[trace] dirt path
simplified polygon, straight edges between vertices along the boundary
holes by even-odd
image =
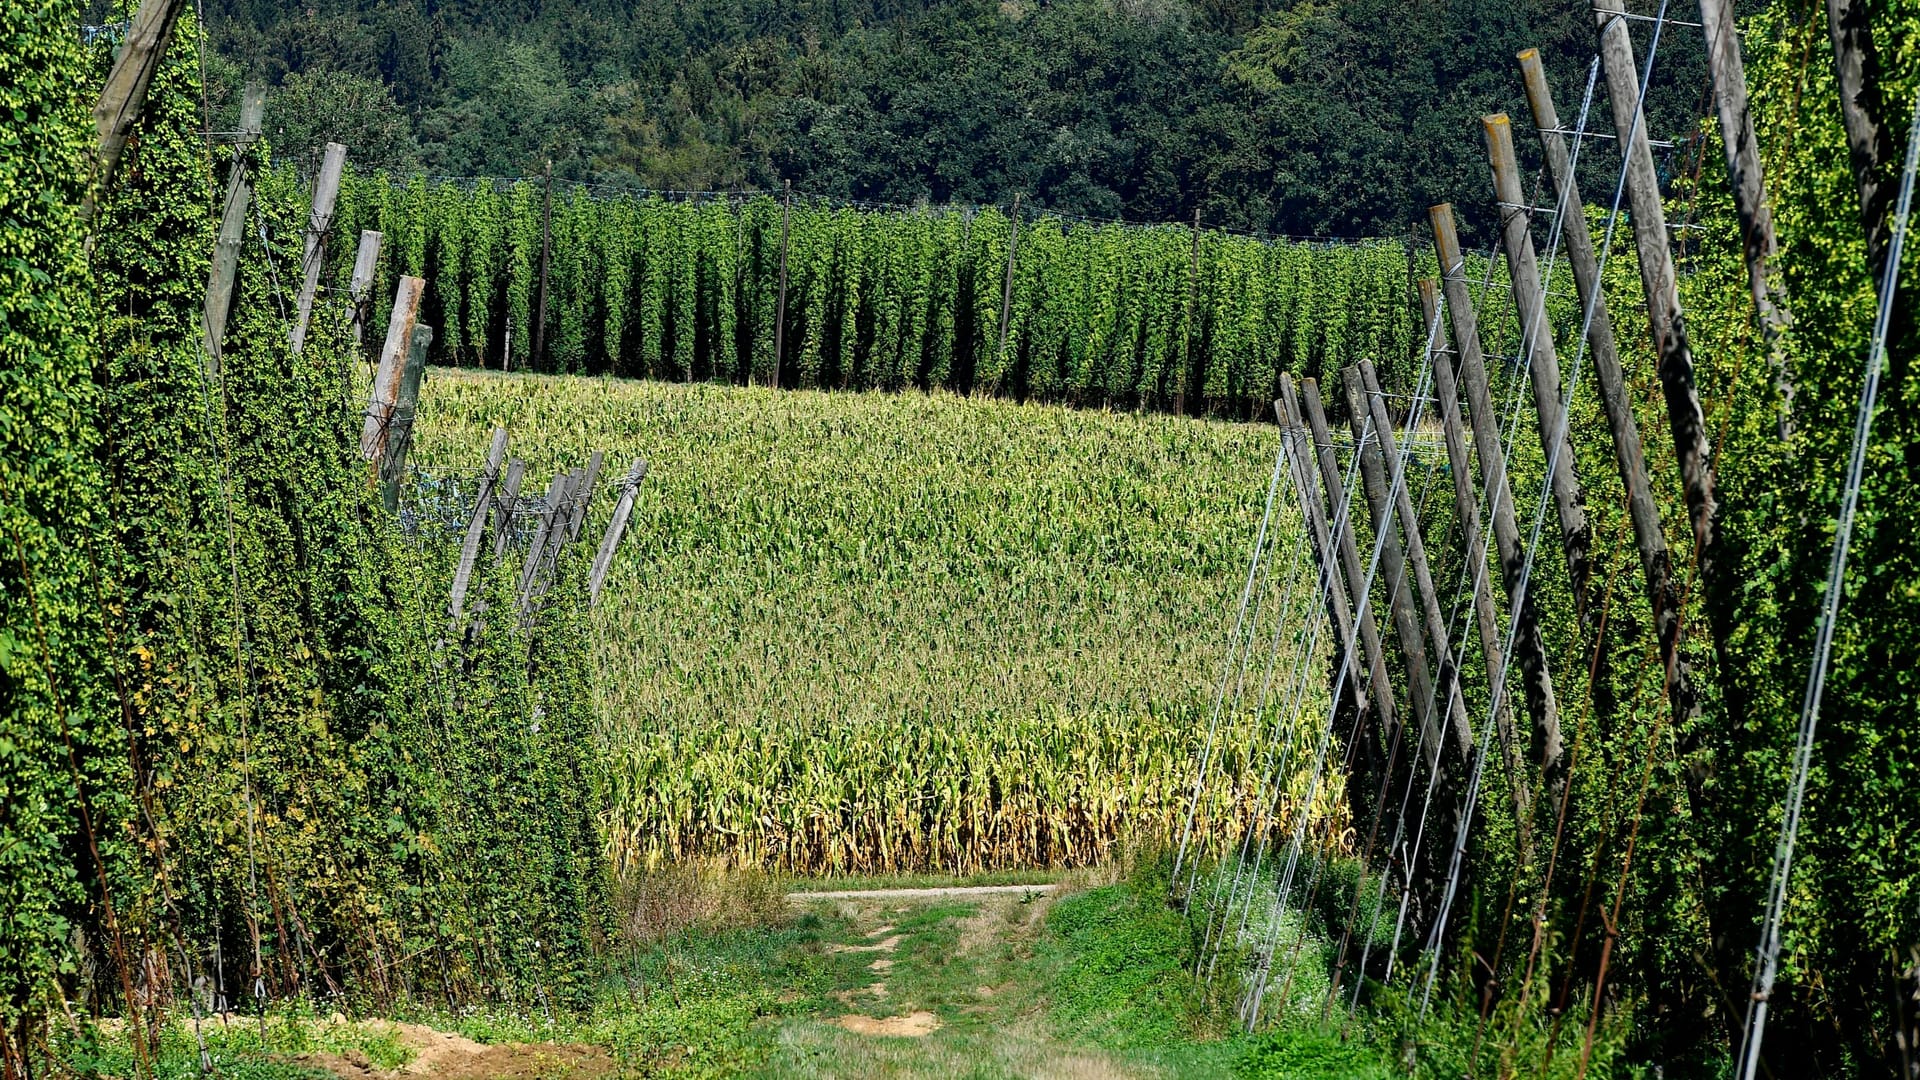
[[[788,893],[786,898],[791,903],[804,903],[816,900],[870,900],[874,901],[901,900],[934,902],[946,900],[971,900],[1003,895],[1037,894],[1049,894],[1062,887],[1058,882],[1023,885],[1000,885],[825,891],[797,891]]]

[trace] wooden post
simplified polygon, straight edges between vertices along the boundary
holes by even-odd
[[[88,186],[82,202],[81,223],[90,226],[99,206],[112,182],[125,146],[143,112],[154,75],[168,48],[179,16],[186,5],[184,0],[142,0],[93,111],[98,136],[93,155]]]
[[[1350,510],[1344,522],[1339,517],[1345,494],[1330,433],[1315,380],[1305,378],[1299,382],[1300,400],[1312,444],[1312,458],[1316,462],[1332,518],[1330,526],[1332,544],[1344,569],[1354,605],[1354,617],[1370,677],[1368,692],[1380,721],[1382,738],[1395,727],[1397,708],[1373,606],[1366,602],[1367,569],[1360,559],[1355,538],[1355,523]],[[1361,677],[1357,665],[1349,677],[1357,681]]]
[[[1741,234],[1755,310],[1774,370],[1780,410],[1779,433],[1782,439],[1792,435],[1794,385],[1782,337],[1791,321],[1784,287],[1773,261],[1777,250],[1777,240],[1763,176],[1754,124],[1748,103],[1741,47],[1728,0],[1699,0],[1710,77]]]
[[[511,525],[526,465],[522,459],[511,459],[494,512],[493,526],[495,537],[493,555],[496,565],[503,556],[511,540],[512,530]]]
[[[996,375],[994,389],[997,393],[1000,378],[1004,376],[1006,369],[1006,353],[1011,311],[1011,294],[1015,273],[1020,220],[1019,213],[1022,195],[1016,192],[1012,206],[1010,243],[1003,285],[1003,293],[999,321],[996,360]]]
[[[349,287],[349,296],[352,307],[350,330],[356,355],[364,349],[364,334],[376,265],[382,242],[382,233],[371,230],[363,230],[360,236]]]
[[[583,527],[604,457],[604,451],[595,450],[590,455],[568,524],[567,537],[569,542],[577,540]]]
[[[1587,336],[1627,500],[1627,507],[1647,588],[1663,661],[1676,673],[1673,686],[1675,704],[1685,701],[1688,712],[1696,708],[1689,668],[1677,653],[1680,624],[1679,598],[1673,574],[1671,556],[1657,506],[1652,495],[1641,436],[1633,411],[1631,394],[1619,356],[1585,210],[1538,51],[1529,49],[1518,55],[1535,123],[1539,130],[1548,167],[1563,212],[1562,235],[1583,308],[1592,312]]]
[[[1491,581],[1459,400],[1459,393],[1438,308],[1438,282],[1425,278],[1418,285],[1429,338],[1434,342],[1433,371],[1455,496],[1456,509],[1472,592],[1472,599],[1490,687],[1501,685],[1507,660],[1501,637],[1500,623],[1491,592]],[[1516,822],[1520,823],[1519,837],[1523,853],[1531,851],[1531,801],[1523,758],[1516,740],[1510,695],[1502,694],[1494,716],[1496,731],[1511,779]],[[1537,673],[1545,683],[1543,696],[1526,687],[1528,701],[1540,696],[1550,703],[1553,699],[1550,678],[1543,664]]]
[[[508,431],[502,427],[496,427],[483,469],[452,585],[449,612],[450,625],[449,636],[457,635],[464,608],[464,601],[493,499],[493,489],[499,477],[508,444]]]
[[[1394,487],[1394,508],[1405,536],[1405,548],[1428,637],[1438,658],[1435,666],[1438,692],[1444,696],[1452,718],[1452,729],[1463,760],[1471,761],[1474,745],[1471,717],[1460,688],[1447,622],[1430,575],[1419,521],[1411,496],[1411,459],[1403,471],[1402,483]],[[1400,455],[1376,372],[1370,361],[1362,360],[1355,366],[1360,382],[1361,397],[1371,416],[1386,466],[1389,487],[1394,463]],[[1433,744],[1431,765],[1436,766],[1442,747],[1437,740]]]
[[[1450,204],[1440,204],[1429,209],[1445,296],[1459,358],[1459,375],[1469,407],[1468,417],[1484,489],[1488,492],[1489,514],[1505,587],[1511,600],[1516,598],[1523,559],[1498,423],[1481,346]],[[1518,597],[1521,609],[1510,659],[1519,665],[1524,675],[1529,709],[1544,756],[1550,749],[1557,760],[1560,728],[1558,711],[1533,596]]]
[[[1500,231],[1520,322],[1543,455],[1553,465],[1550,488],[1561,533],[1576,617],[1592,632],[1597,615],[1590,601],[1591,533],[1569,433],[1562,420],[1565,404],[1577,388],[1564,385],[1529,222],[1531,217],[1514,150],[1507,114],[1492,114],[1482,119],[1501,224]]]
[[[550,229],[552,192],[551,158],[545,162],[542,229],[542,243],[539,267],[535,321],[532,331],[533,340],[530,361],[536,368],[544,354],[544,340],[546,319],[551,241]]]
[[[401,391],[411,341],[425,284],[424,279],[403,275],[398,285],[386,337],[375,376],[362,435],[362,455],[372,462],[381,461],[388,439],[390,426]]]
[[[1183,339],[1183,355],[1175,401],[1175,415],[1185,415],[1185,390],[1192,377],[1192,348],[1193,326],[1197,301],[1197,278],[1200,244],[1200,231],[1201,211],[1196,207],[1193,217],[1188,288],[1185,313],[1186,317]]]
[[[572,472],[562,470],[554,476],[546,493],[543,509],[522,570],[519,586],[520,607],[523,617],[529,608],[534,581],[540,571],[547,549],[554,535],[554,527],[562,506],[566,501],[573,478]]]
[[[290,338],[291,350],[296,357],[303,349],[312,307],[324,261],[327,241],[345,160],[346,148],[338,143],[328,142],[322,166],[315,179],[303,259],[303,282],[299,298],[297,319]]]
[[[388,426],[388,434],[382,449],[379,474],[383,502],[389,512],[397,511],[400,484],[404,481],[406,460],[410,449],[412,425],[426,365],[426,358],[434,334],[433,327],[416,323],[411,334],[402,376]]]
[[[1432,715],[1436,701],[1432,670],[1409,580],[1406,552],[1394,523],[1394,508],[1389,494],[1390,476],[1380,448],[1383,432],[1372,422],[1357,369],[1348,366],[1341,375],[1349,409],[1350,422],[1362,477],[1362,486],[1379,546],[1379,570],[1389,602],[1389,613],[1398,637],[1408,674],[1412,712],[1436,758],[1443,745],[1444,734]],[[1309,410],[1315,412],[1315,403],[1309,395]]]
[[[264,110],[264,86],[251,84],[244,90],[239,131],[231,161],[228,186],[218,231],[203,308],[203,344],[209,376],[217,378],[224,368],[222,360],[225,330],[231,308],[240,253],[245,237],[245,222],[251,198],[251,186],[246,152],[260,134]]]
[[[1287,444],[1288,459],[1307,523],[1337,640],[1331,655],[1337,668],[1342,656],[1356,641],[1353,609],[1337,551],[1331,537],[1325,506],[1318,493],[1316,457],[1299,405],[1291,374],[1283,372],[1280,377],[1282,397],[1274,402]],[[1362,686],[1361,664],[1368,662],[1359,654],[1351,660],[1346,685],[1356,717],[1366,715],[1370,696]],[[1390,688],[1384,699],[1388,718],[1392,711],[1392,696]]]
[[[1880,54],[1872,33],[1872,7],[1863,0],[1827,0],[1828,29],[1835,56],[1835,74],[1850,162],[1860,199],[1860,217],[1866,243],[1867,270],[1877,292],[1884,280],[1900,174],[1900,152],[1893,124],[1889,122]],[[1908,305],[1895,305],[1894,318],[1899,321]],[[1900,340],[1896,332],[1888,340]]]
[[[636,458],[629,472],[620,484],[621,492],[611,520],[597,551],[589,576],[589,607],[596,605],[610,567],[611,560],[624,534],[637,496],[637,489],[649,469],[645,459]]]
[[[1594,0],[1594,12],[1600,31],[1600,52],[1617,133],[1626,165],[1626,185],[1631,207],[1631,220],[1662,388],[1695,541],[1696,561],[1704,582],[1713,583],[1713,559],[1717,549],[1715,480],[1704,420],[1694,379],[1693,362],[1679,300],[1663,205],[1639,98],[1639,80],[1621,0]]]
[[[786,179],[783,183],[781,240],[778,276],[778,295],[776,311],[774,368],[770,385],[776,388],[780,386],[784,355],[784,336],[788,281],[788,262],[790,235],[791,181]]]

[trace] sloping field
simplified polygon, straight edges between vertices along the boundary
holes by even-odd
[[[533,492],[554,469],[580,463],[587,447],[609,450],[608,475],[640,455],[652,466],[595,620],[613,841],[624,861],[700,855],[802,871],[964,870],[1093,862],[1138,831],[1161,836],[1176,826],[1216,685],[1278,441],[1272,427],[1032,406],[935,394],[833,394],[595,379],[433,371],[422,401],[416,461],[470,470],[482,459],[491,424],[508,425]],[[1212,813],[1243,816],[1258,805],[1260,763],[1235,762]]]

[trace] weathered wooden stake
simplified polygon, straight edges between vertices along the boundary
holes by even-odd
[[[534,579],[538,572],[559,510],[567,495],[572,476],[570,472],[563,470],[554,475],[546,492],[543,510],[522,569],[519,586],[520,605],[523,616],[528,608]]]
[[[996,390],[1006,371],[1006,353],[1011,311],[1011,295],[1015,274],[1019,235],[1021,194],[1016,192],[1012,203],[1010,241],[1003,285],[1003,293],[999,318],[995,386]]]
[[[1299,382],[1299,400],[1311,439],[1312,460],[1319,466],[1319,476],[1327,502],[1332,543],[1346,575],[1354,608],[1354,616],[1370,677],[1367,690],[1380,722],[1380,746],[1397,722],[1397,707],[1373,605],[1366,602],[1368,577],[1355,540],[1356,524],[1350,509],[1344,521],[1340,516],[1345,493],[1332,440],[1315,380],[1305,378]],[[1356,664],[1349,677],[1356,681],[1362,676]]]
[[[356,355],[364,349],[364,333],[375,274],[376,265],[382,242],[382,233],[365,229],[360,236],[349,287],[351,310],[350,330]]]
[[[1430,217],[1445,296],[1459,356],[1459,374],[1469,408],[1468,416],[1484,490],[1488,491],[1489,514],[1506,590],[1511,600],[1515,598],[1524,561],[1499,428],[1472,303],[1450,203],[1430,207]],[[1559,716],[1533,596],[1523,596],[1510,659],[1518,664],[1525,677],[1526,697],[1544,762],[1559,760],[1560,734]]]
[[[1544,460],[1552,462],[1551,490],[1567,565],[1576,617],[1591,631],[1598,615],[1590,602],[1591,532],[1567,426],[1562,421],[1565,403],[1577,388],[1563,385],[1552,323],[1547,313],[1545,293],[1529,223],[1531,216],[1514,151],[1509,118],[1503,113],[1482,117],[1500,220],[1500,230],[1519,319]]]
[[[1491,592],[1492,586],[1469,455],[1445,327],[1439,319],[1438,282],[1426,278],[1418,284],[1429,339],[1434,342],[1433,372],[1455,495],[1456,513],[1471,581],[1472,597],[1490,688],[1499,685],[1505,674],[1506,652],[1501,639],[1500,623]],[[1509,773],[1522,853],[1531,865],[1531,801],[1524,761],[1516,739],[1509,694],[1501,694],[1493,720]],[[1551,681],[1543,665],[1538,674],[1545,683],[1544,698],[1552,702]]]
[[[1661,194],[1639,98],[1639,78],[1621,0],[1594,0],[1593,8],[1599,29],[1600,52],[1617,133],[1626,165],[1626,185],[1631,207],[1631,222],[1663,393],[1694,535],[1696,562],[1703,579],[1711,584],[1717,543],[1714,469],[1694,377],[1694,367],[1678,294]]]
[[[1287,443],[1288,458],[1304,512],[1330,612],[1332,627],[1338,636],[1331,655],[1337,668],[1343,655],[1355,642],[1354,615],[1348,590],[1320,496],[1315,453],[1301,411],[1291,375],[1283,372],[1280,377],[1282,397],[1274,403]],[[1361,664],[1368,662],[1357,654],[1350,663],[1346,686],[1356,716],[1365,716],[1370,696],[1362,686]],[[1392,714],[1392,697],[1390,689],[1385,699],[1388,717]]]
[[[1448,627],[1431,576],[1417,514],[1411,496],[1411,465],[1403,469],[1402,482],[1394,488],[1395,512],[1405,536],[1405,547],[1428,636],[1438,659],[1435,666],[1438,691],[1445,696],[1452,719],[1452,730],[1463,759],[1471,760],[1474,745],[1471,718],[1460,688]],[[1371,362],[1364,360],[1355,365],[1361,384],[1362,396],[1374,423],[1390,487],[1393,463],[1399,458],[1399,450],[1377,375]],[[1437,739],[1431,748],[1432,764],[1436,765],[1442,748]]]
[[[203,310],[203,344],[209,376],[217,378],[223,370],[224,334],[231,308],[240,253],[245,237],[245,222],[251,199],[251,184],[246,151],[259,136],[264,112],[264,86],[251,83],[243,93],[240,126],[231,161],[228,187],[217,234]]]
[[[388,440],[388,432],[400,394],[410,344],[425,286],[424,279],[404,275],[398,284],[387,333],[375,376],[362,435],[362,454],[370,461],[380,461]]]
[[[627,474],[620,483],[621,492],[607,529],[596,553],[589,576],[589,607],[596,605],[610,567],[611,560],[624,534],[637,496],[637,489],[649,469],[645,459],[636,458]]]
[[[1587,338],[1627,500],[1627,507],[1652,609],[1663,661],[1677,674],[1673,686],[1675,704],[1685,701],[1687,710],[1696,709],[1688,665],[1676,654],[1680,624],[1679,602],[1670,553],[1657,506],[1652,496],[1641,436],[1632,406],[1632,395],[1619,357],[1585,209],[1538,51],[1529,49],[1518,56],[1535,124],[1539,130],[1550,175],[1563,210],[1562,235],[1583,308],[1592,312]]]
[[[582,480],[568,524],[567,537],[569,542],[577,540],[585,523],[586,514],[593,496],[598,474],[604,460],[604,451],[596,450],[591,452],[589,462],[585,469]]]
[[[775,324],[775,352],[771,386],[780,387],[784,356],[784,335],[788,285],[788,262],[790,233],[791,181],[786,179],[783,183],[781,241],[778,277],[778,294]]]
[[[1380,448],[1383,434],[1372,422],[1357,369],[1349,366],[1341,373],[1356,451],[1360,462],[1363,492],[1379,546],[1379,571],[1389,603],[1389,613],[1398,638],[1408,674],[1412,712],[1433,755],[1437,756],[1444,745],[1444,734],[1432,715],[1436,702],[1433,675],[1409,579],[1406,552],[1395,524],[1393,505],[1389,495],[1390,476]],[[1317,411],[1314,395],[1309,393],[1309,415]]]
[[[434,334],[433,327],[416,323],[410,336],[402,377],[387,427],[388,433],[382,452],[379,475],[383,502],[389,512],[397,511],[400,485],[404,481],[406,460],[410,449],[411,435],[420,387],[424,377],[427,356]]]
[[[532,351],[530,359],[536,370],[544,352],[544,346],[551,247],[551,213],[552,191],[551,158],[545,161],[543,190],[542,242],[538,278],[535,321],[532,331]]]
[[[1779,437],[1793,434],[1794,375],[1788,368],[1783,335],[1791,322],[1784,286],[1773,260],[1778,247],[1763,175],[1754,124],[1748,105],[1742,50],[1728,0],[1699,0],[1710,77],[1741,234],[1755,310],[1774,370],[1780,410]]]
[[[306,233],[303,260],[303,283],[299,297],[297,318],[290,337],[291,350],[295,356],[302,352],[326,251],[328,233],[330,229],[347,149],[340,144],[329,142],[326,147],[323,163],[315,179],[308,228]]]
[[[502,427],[496,427],[483,469],[452,585],[449,605],[450,637],[458,635],[460,621],[464,613],[464,601],[492,504],[494,487],[499,477],[508,444],[508,431]]]
[[[143,0],[129,27],[94,110],[98,138],[93,154],[88,187],[82,203],[81,221],[89,226],[113,180],[124,148],[144,110],[154,74],[167,51],[185,0]]]

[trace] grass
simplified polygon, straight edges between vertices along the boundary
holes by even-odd
[[[613,845],[622,862],[649,866],[701,857],[801,874],[970,872],[1096,864],[1129,842],[1161,840],[1183,813],[1193,757],[1204,732],[1278,440],[1272,427],[916,394],[837,394],[602,379],[502,375],[435,369],[422,396],[414,460],[433,469],[476,470],[494,424],[510,427],[513,453],[530,461],[524,491],[540,492],[554,469],[582,463],[589,448],[609,452],[602,476],[619,476],[635,455],[652,465],[595,619],[595,661],[608,756]],[[1231,819],[1271,800],[1255,763],[1229,755],[1228,782],[1211,785],[1201,833],[1236,834]],[[1228,746],[1253,746],[1254,716],[1227,717]]]

